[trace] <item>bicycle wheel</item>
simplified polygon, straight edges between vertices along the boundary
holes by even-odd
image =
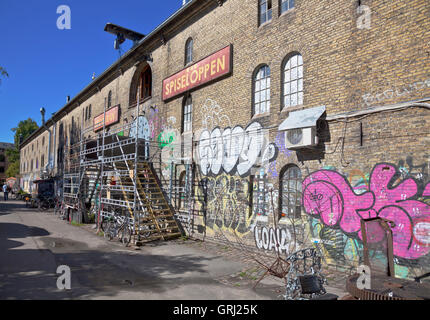
[[[127,224],[122,227],[121,236],[121,242],[126,246],[128,246],[131,241],[132,233],[131,227]]]
[[[114,234],[115,230],[114,222],[109,220],[107,223],[106,228],[104,231],[104,237],[108,239],[110,241],[114,238]]]

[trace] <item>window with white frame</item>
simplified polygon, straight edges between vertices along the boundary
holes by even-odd
[[[286,217],[294,219],[300,219],[301,215],[301,206],[302,184],[302,175],[299,167],[295,165],[287,165],[282,171],[280,177],[280,195],[281,201],[280,214],[280,218]]]
[[[187,132],[191,131],[192,127],[192,98],[190,95],[184,99],[183,108],[183,119],[182,132]]]
[[[270,0],[259,0],[259,23],[260,25],[265,23],[272,20],[272,1]]]
[[[294,106],[303,104],[303,60],[301,54],[295,54],[286,61],[284,66],[283,83],[283,106],[286,107]]]
[[[280,0],[280,12],[281,14],[293,8],[294,8],[295,2],[294,0]]]
[[[270,111],[270,70],[269,66],[265,65],[257,69],[259,70],[255,73],[254,80],[254,107],[253,114],[261,114]]]

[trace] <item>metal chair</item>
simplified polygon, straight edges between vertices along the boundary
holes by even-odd
[[[290,255],[286,260],[286,261],[290,263],[290,268],[286,278],[286,289],[285,300],[337,300],[339,296],[327,292],[323,285],[327,282],[325,278],[321,273],[321,258],[318,254],[315,248],[308,248],[306,249],[300,250]]]

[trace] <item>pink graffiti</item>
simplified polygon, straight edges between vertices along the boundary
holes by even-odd
[[[430,183],[428,183],[425,188],[423,194],[424,197],[430,197]]]
[[[303,182],[303,205],[307,213],[320,219],[325,225],[335,228],[339,228],[348,234],[362,239],[361,232],[361,219],[381,217],[395,222],[395,226],[392,230],[393,234],[394,254],[399,257],[410,259],[415,259],[427,254],[430,250],[429,228],[430,224],[430,206],[423,202],[415,200],[419,196],[417,183],[411,178],[404,180],[393,187],[392,181],[397,172],[396,167],[390,164],[380,164],[375,166],[370,176],[369,185],[364,193],[356,194],[347,179],[336,171],[328,170],[320,170],[309,175]]]

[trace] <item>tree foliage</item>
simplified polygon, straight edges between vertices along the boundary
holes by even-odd
[[[19,146],[21,142],[25,141],[33,132],[39,128],[38,124],[33,119],[29,118],[27,120],[23,120],[19,122],[17,127],[10,129],[15,133],[14,138],[14,144],[15,144],[14,148],[6,150],[6,154],[8,158],[9,163],[9,167],[6,171],[6,175],[9,177],[17,176],[19,173],[20,163],[20,159]]]
[[[9,75],[5,69],[4,68],[0,66],[0,76],[7,77],[9,77]],[[1,77],[0,79],[0,85],[1,83]]]

